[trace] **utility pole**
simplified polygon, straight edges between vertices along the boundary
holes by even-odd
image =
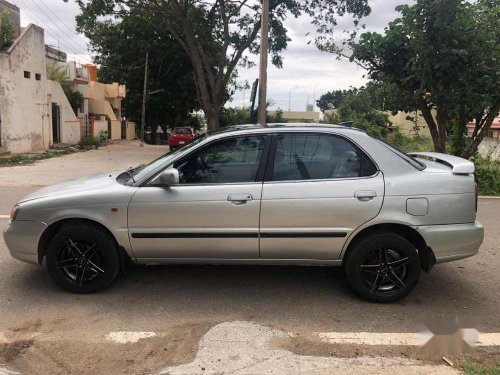
[[[259,109],[258,121],[261,126],[266,126],[267,102],[267,76],[268,54],[269,20],[269,0],[262,0],[261,28],[260,47],[260,63],[259,86],[259,104],[258,111]]]
[[[147,90],[148,70],[148,66],[149,52],[146,52],[146,60],[145,64],[144,81],[143,92],[142,105],[141,126],[141,141],[140,146],[143,147],[144,145],[144,133],[146,114],[146,105],[148,93]]]

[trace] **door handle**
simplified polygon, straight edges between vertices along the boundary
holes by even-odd
[[[375,191],[356,191],[354,195],[358,200],[363,201],[369,201],[376,197],[377,195]]]
[[[229,195],[227,199],[231,202],[236,205],[241,205],[246,203],[247,201],[251,201],[253,198],[251,194],[231,194],[233,195]]]

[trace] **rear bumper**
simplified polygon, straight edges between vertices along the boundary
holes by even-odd
[[[169,140],[169,146],[172,147],[176,147],[183,146],[191,141],[191,139],[173,139]]]
[[[417,229],[422,236],[426,243],[433,251],[436,259],[436,263],[442,263],[470,257],[477,254],[484,238],[484,227],[477,221],[474,223],[442,225],[420,226]]]
[[[22,261],[34,264],[39,264],[38,257],[38,245],[41,235],[47,227],[46,223],[35,221],[15,221],[8,224],[5,228],[3,234],[4,240],[11,255],[15,258]]]

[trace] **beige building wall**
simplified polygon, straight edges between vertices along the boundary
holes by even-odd
[[[389,116],[389,120],[392,124],[398,128],[398,130],[408,135],[413,136],[417,135],[415,128],[415,121],[406,118],[411,117],[415,119],[418,126],[418,133],[420,136],[431,137],[428,127],[420,111],[412,112],[407,112],[399,111],[395,116],[390,112],[384,112]],[[432,113],[435,119],[435,112]]]
[[[104,119],[98,119],[100,120],[95,119],[94,122],[94,137],[100,137],[100,132],[103,131],[108,132],[108,121],[107,121]]]
[[[60,109],[61,122],[60,129],[60,142],[68,144],[77,144],[81,138],[81,130],[80,119],[75,114],[59,82],[49,80],[47,81],[48,89],[48,95],[49,101],[58,105]],[[49,109],[52,119],[55,114],[52,111],[52,105],[50,105]],[[55,143],[52,137],[52,131],[51,134],[51,143]]]
[[[49,146],[51,137],[51,122],[47,92],[45,60],[44,29],[30,23],[7,51],[0,52],[0,148],[13,153],[17,153],[46,150]]]
[[[84,91],[79,91],[87,98],[88,106],[88,112],[91,116],[98,117],[104,116],[108,120],[110,121],[111,133],[109,136],[111,140],[116,140],[121,139],[121,105],[122,101],[125,96],[125,86],[116,83],[106,84],[94,81],[89,81],[87,85],[79,85],[76,87],[86,86]]]
[[[293,122],[297,123],[306,122],[314,123],[315,122],[319,122],[320,118],[320,113],[311,111],[283,111],[282,114],[283,118],[288,122]],[[270,111],[267,113],[271,116],[275,116],[278,111]]]
[[[134,122],[126,122],[126,139],[135,139],[136,137],[136,123]]]

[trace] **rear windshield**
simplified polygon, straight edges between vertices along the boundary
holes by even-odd
[[[192,134],[192,132],[190,128],[175,128],[173,132],[176,134]]]
[[[425,164],[421,162],[409,155],[390,144],[383,140],[379,138],[374,138],[378,141],[384,146],[404,160],[418,170],[423,170],[426,168]]]

